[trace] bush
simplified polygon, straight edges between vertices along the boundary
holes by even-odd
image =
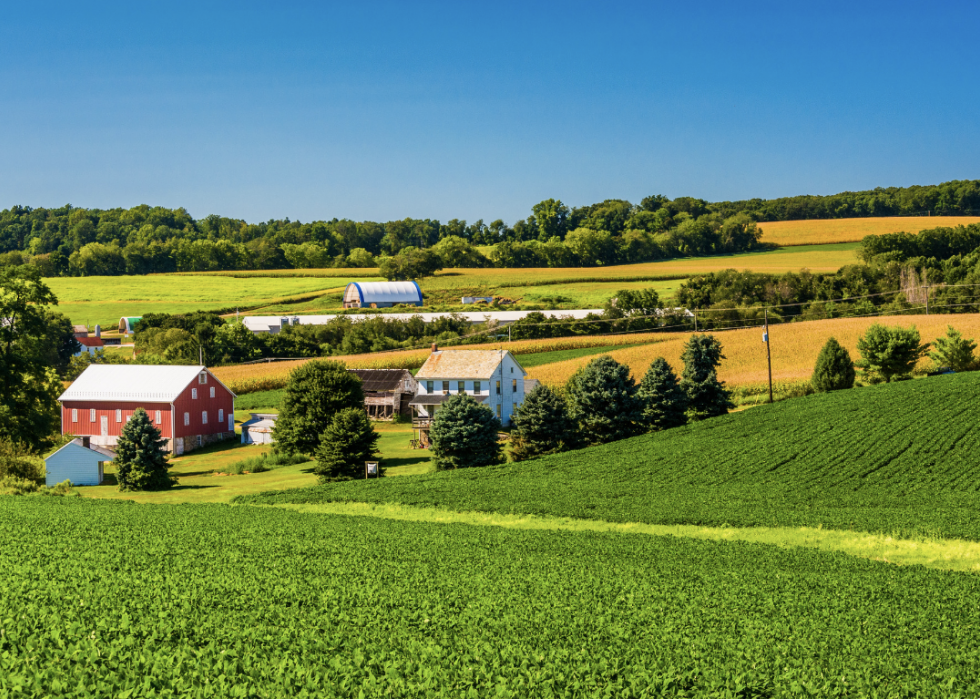
[[[684,425],[687,421],[688,396],[681,388],[677,376],[666,360],[661,357],[654,360],[640,383],[638,394],[643,403],[641,422],[649,431],[656,431]]]
[[[512,437],[511,455],[514,461],[521,461],[553,453],[557,453],[573,447],[578,440],[574,422],[569,418],[567,404],[559,394],[547,386],[539,385],[527,394],[513,417],[514,426]]]
[[[734,406],[731,400],[731,394],[717,378],[716,370],[724,356],[720,342],[714,336],[703,334],[693,334],[685,345],[682,357],[685,364],[681,385],[689,400],[688,415],[690,419],[699,420],[725,414]]]
[[[609,442],[632,436],[642,430],[642,402],[637,395],[637,387],[630,374],[629,368],[620,364],[611,357],[605,355],[596,358],[569,379],[568,390],[571,418],[578,422],[581,432],[586,440],[593,444]]]
[[[150,422],[148,414],[143,408],[137,408],[130,419],[123,428],[122,433],[117,443],[116,456],[113,460],[120,491],[140,491],[168,489],[177,483],[177,479],[169,475],[165,443],[159,430]]]
[[[441,470],[486,466],[501,462],[501,446],[498,440],[501,424],[489,408],[481,405],[467,394],[455,394],[445,401],[437,412],[430,431],[431,449],[436,469]]]
[[[835,338],[830,337],[819,354],[811,381],[813,387],[816,391],[825,392],[852,388],[855,381],[855,372],[853,362],[848,352]]]
[[[241,460],[231,465],[226,472],[238,475],[245,473],[261,473],[292,465],[309,462],[308,458],[302,455],[275,453],[266,453]]]
[[[334,415],[331,423],[320,437],[320,445],[316,452],[316,465],[314,469],[321,482],[359,478],[365,477],[365,461],[376,460],[375,454],[379,437],[374,430],[363,407],[343,409]]]
[[[914,326],[907,329],[873,324],[858,342],[857,346],[863,358],[854,364],[863,370],[863,376],[869,383],[873,384],[909,378],[918,360],[925,355],[929,347],[928,343],[920,343],[920,334]]]
[[[331,423],[335,414],[347,408],[363,408],[364,396],[360,380],[341,363],[333,361],[313,361],[302,365],[291,373],[282,400],[280,413],[274,429],[275,448],[277,452],[313,454],[320,444],[320,436],[325,426]]]
[[[30,481],[41,485],[44,481],[44,472],[43,461],[39,458],[30,454],[28,450],[21,444],[5,437],[0,437],[0,479],[10,478],[18,480]]]
[[[46,488],[35,480],[23,479],[13,476],[0,477],[0,495],[21,495],[78,496],[79,494],[71,490],[72,484],[68,479],[50,488]]]
[[[957,372],[966,371],[975,368],[977,361],[974,352],[978,343],[962,337],[962,333],[951,326],[947,326],[946,336],[938,338],[934,344],[935,349],[929,355],[938,367],[947,367]]]

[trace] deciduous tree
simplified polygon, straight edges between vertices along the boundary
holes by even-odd
[[[877,323],[869,327],[865,335],[859,339],[857,346],[862,358],[855,363],[861,369],[865,379],[870,383],[888,382],[908,378],[919,359],[925,355],[929,347],[929,343],[921,343],[919,331],[913,326],[909,328],[889,327]]]
[[[963,337],[961,332],[948,325],[946,336],[937,338],[934,344],[934,351],[929,354],[930,358],[940,367],[947,367],[957,372],[971,370],[976,366],[977,361],[974,351],[977,346],[976,342]]]
[[[286,453],[313,454],[319,445],[320,437],[327,425],[331,424],[335,414],[347,408],[363,408],[364,396],[360,380],[341,363],[332,361],[311,361],[295,369],[290,376],[282,402],[282,406],[273,434],[277,450]]]

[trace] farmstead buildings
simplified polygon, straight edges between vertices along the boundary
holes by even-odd
[[[209,443],[234,437],[234,394],[207,369],[201,366],[105,365],[90,365],[59,398],[62,405],[62,433],[91,438],[91,444],[107,447],[115,446],[124,426],[137,408],[145,408],[153,425],[160,429],[168,450],[178,455]]]

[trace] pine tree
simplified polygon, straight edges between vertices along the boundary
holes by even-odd
[[[629,368],[620,364],[605,354],[593,360],[569,379],[568,386],[570,417],[578,423],[584,439],[593,444],[610,442],[632,436],[642,431],[641,419],[642,403],[637,394],[637,387],[630,374]]]
[[[852,388],[855,380],[855,371],[852,359],[847,351],[835,338],[830,337],[819,354],[811,381],[812,386],[816,391],[825,392]]]
[[[888,327],[876,323],[868,328],[865,335],[858,340],[857,346],[862,358],[854,364],[862,369],[865,379],[871,384],[908,378],[919,359],[925,355],[929,347],[928,343],[920,343],[920,332],[913,326],[907,329],[898,327]]]
[[[165,448],[166,442],[162,437],[159,429],[153,426],[144,408],[137,408],[124,427],[117,443],[114,461],[119,489],[125,491],[161,490],[169,488],[177,483],[177,479],[169,475],[167,458]]]
[[[962,333],[948,325],[946,336],[937,338],[934,343],[935,350],[928,355],[940,367],[947,367],[957,372],[971,370],[976,364],[976,358],[974,352],[978,343],[962,337]]]
[[[572,448],[577,438],[577,434],[574,423],[569,417],[566,403],[559,394],[547,386],[539,385],[527,394],[513,417],[513,422],[511,455],[515,461],[521,461],[548,454],[560,452]]]
[[[501,425],[489,407],[482,406],[467,394],[455,394],[444,402],[438,411],[430,429],[431,450],[436,468],[442,470],[485,466],[497,463],[501,460],[501,446],[498,440]]]
[[[703,334],[694,334],[685,345],[682,356],[685,366],[680,385],[689,399],[688,413],[689,419],[698,420],[725,414],[734,406],[730,398],[730,393],[717,378],[716,370],[724,356],[721,344],[714,336]]]
[[[319,445],[319,438],[336,413],[346,408],[362,408],[364,403],[363,389],[360,380],[341,363],[333,361],[311,361],[299,367],[291,373],[282,402],[282,406],[274,430],[275,449],[282,453],[294,453],[313,454]]]
[[[365,477],[365,462],[374,460],[379,436],[374,430],[363,408],[345,408],[334,414],[332,421],[320,437],[320,445],[315,453],[317,463],[314,469],[322,482]]]
[[[667,361],[662,357],[654,360],[639,385],[638,395],[643,402],[642,424],[652,431],[656,431],[684,425],[687,421],[686,411],[688,406],[688,398],[685,392],[681,389],[678,378]]]

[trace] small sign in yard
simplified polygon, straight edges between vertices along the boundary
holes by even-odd
[[[373,477],[379,477],[379,463],[375,461],[366,461],[365,464],[365,470],[366,478]]]

